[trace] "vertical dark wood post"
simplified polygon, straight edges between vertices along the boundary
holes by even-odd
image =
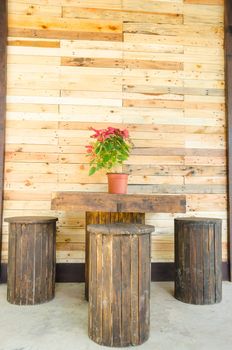
[[[229,278],[232,282],[232,5],[231,0],[225,0],[225,71],[226,93],[226,102],[227,124],[227,150],[228,172],[228,218],[229,222],[228,229],[228,248],[229,274]]]
[[[7,0],[1,0],[0,3],[0,261],[1,263],[2,240],[2,221],[3,199],[3,187],[4,165],[4,156],[5,134],[5,124],[6,102],[6,57],[7,35]],[[0,268],[0,278],[1,276],[1,266]]]

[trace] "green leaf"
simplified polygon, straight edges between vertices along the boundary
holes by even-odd
[[[110,160],[111,156],[108,154],[106,154],[103,158],[104,163],[105,162],[108,162]]]
[[[95,153],[98,154],[101,150],[102,144],[99,144],[95,149]]]
[[[89,171],[89,176],[93,175],[96,171],[97,170],[96,167],[91,167]]]

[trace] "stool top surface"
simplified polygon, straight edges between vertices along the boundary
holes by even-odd
[[[214,218],[198,217],[178,217],[180,218],[175,218],[175,221],[191,222],[198,223],[202,223],[200,222],[206,223],[219,222],[223,221],[222,220],[218,218]]]
[[[136,234],[134,235],[145,234],[150,233],[154,231],[155,227],[151,225],[137,224],[129,223],[131,224],[121,223],[117,223],[113,224],[91,224],[87,226],[87,230],[91,233],[95,233],[96,234],[100,233],[102,234],[123,235],[129,235]]]
[[[58,219],[57,217],[45,216],[21,216],[17,217],[13,217],[5,218],[4,221],[10,223],[17,223],[28,224],[45,223],[57,221]]]

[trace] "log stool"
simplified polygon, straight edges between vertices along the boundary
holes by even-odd
[[[5,221],[9,223],[8,263],[7,294],[7,299],[10,303],[20,305],[31,305],[43,303],[53,299],[55,292],[55,274],[56,252],[56,222],[58,219],[54,217],[24,216],[26,217],[16,217],[6,218]]]
[[[118,347],[141,344],[149,338],[150,316],[150,250],[151,232],[154,231],[154,227],[149,225],[115,223],[117,224],[110,224],[88,225],[88,230],[90,235],[89,284],[89,318],[88,323],[89,327],[88,332],[90,338],[97,343],[101,345]]]
[[[221,230],[221,219],[203,218],[179,218],[175,219],[175,298],[183,302],[193,304],[210,304],[219,303],[222,298],[222,273],[221,269],[222,259]]]

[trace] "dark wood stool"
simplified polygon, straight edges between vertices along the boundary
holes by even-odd
[[[132,223],[141,224],[145,224],[145,213],[123,212],[86,212],[86,228],[85,255],[85,297],[87,301],[88,299],[88,294],[89,292],[88,287],[89,265],[89,233],[87,229],[88,224],[104,224],[121,223],[125,223],[127,224]]]
[[[54,217],[24,216],[26,217],[16,217],[6,218],[5,221],[9,223],[8,263],[7,294],[7,299],[10,303],[20,305],[30,305],[43,303],[53,299],[55,292],[55,274],[56,252],[56,222],[58,219]]]
[[[203,218],[184,218],[175,218],[175,298],[183,302],[193,304],[212,304],[220,302],[222,298],[222,256],[221,233],[221,219]]]
[[[148,339],[149,335],[150,321],[150,267],[151,245],[151,234],[154,230],[154,226],[139,224],[131,224],[115,223],[117,224],[100,225],[88,225],[88,230],[90,235],[89,284],[89,327],[88,332],[91,339],[101,345],[118,347],[141,344]]]

